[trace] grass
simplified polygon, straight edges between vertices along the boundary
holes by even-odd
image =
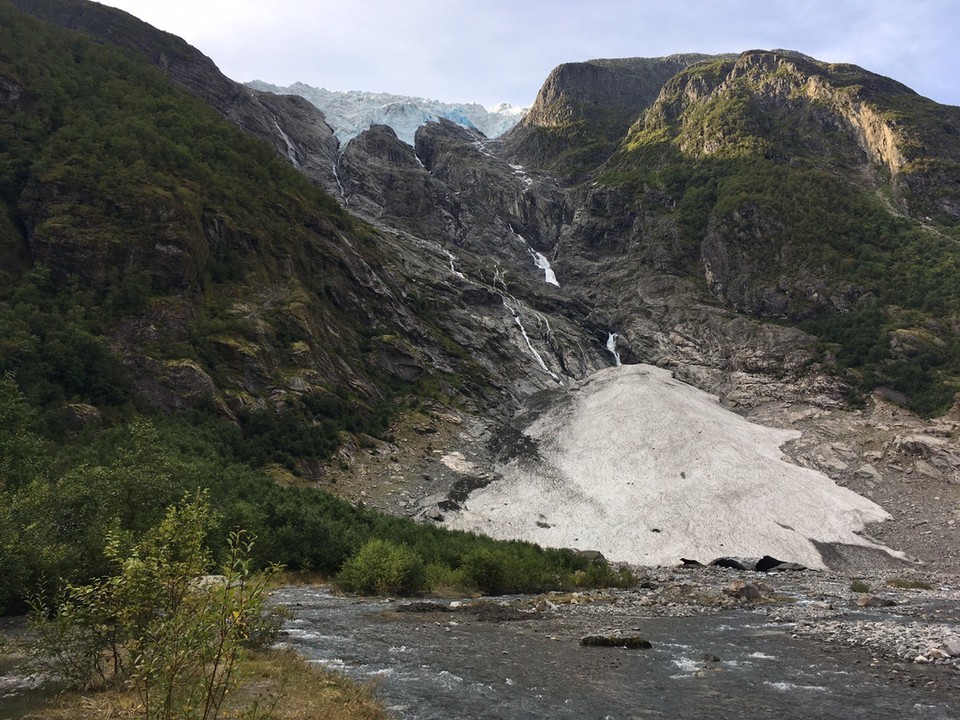
[[[302,657],[290,651],[271,651],[252,656],[245,665],[246,677],[237,695],[239,701],[262,697],[276,699],[271,717],[281,720],[386,720],[389,716],[374,696],[375,687],[358,685],[344,676],[307,663]]]
[[[242,715],[249,718],[279,720],[388,720],[388,713],[375,698],[373,686],[360,686],[342,675],[311,665],[295,653],[288,651],[264,651],[250,654],[241,667],[243,678],[223,717],[233,717],[231,709],[247,707],[257,700],[257,711],[252,715]],[[109,691],[95,694],[65,693],[40,704],[28,717],[37,720],[124,720],[138,718],[139,700],[134,692]]]

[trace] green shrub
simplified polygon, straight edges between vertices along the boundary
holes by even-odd
[[[610,587],[627,588],[636,585],[637,581],[635,575],[626,567],[615,568],[605,562],[591,562],[586,569],[575,572],[573,576],[573,582],[577,587],[592,588]]]
[[[497,550],[481,547],[468,553],[464,558],[462,568],[464,579],[476,586],[482,592],[493,595],[500,595],[516,591],[514,583],[510,582],[508,569],[510,564],[509,558],[503,553]]]
[[[868,593],[871,589],[870,585],[861,579],[857,578],[853,578],[850,583],[850,591],[858,593]]]
[[[454,569],[445,564],[431,563],[425,567],[426,584],[431,594],[438,595],[445,595],[449,594],[460,595],[470,587],[465,578],[464,573],[461,569]]]
[[[907,578],[894,578],[887,580],[887,585],[900,589],[919,589],[928,590],[932,589],[931,584],[925,581]]]
[[[217,719],[224,698],[238,681],[236,667],[249,640],[260,638],[271,626],[264,622],[265,574],[252,572],[250,558],[252,543],[239,531],[231,534],[229,555],[218,576],[200,577],[210,569],[211,557],[205,541],[213,520],[205,493],[179,507],[170,508],[161,524],[125,554],[118,538],[109,543],[108,554],[118,573],[84,585],[68,585],[52,610],[38,600],[33,617],[38,657],[75,688],[115,688],[132,686],[142,701],[136,715],[146,720],[172,720],[176,718]]]
[[[424,564],[421,558],[408,547],[377,539],[369,541],[354,555],[347,560],[336,578],[343,590],[365,594],[384,594],[411,595],[421,593],[426,589],[426,576]]]

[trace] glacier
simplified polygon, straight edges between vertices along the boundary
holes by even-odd
[[[453,103],[383,92],[347,91],[333,91],[298,82],[286,87],[278,86],[258,80],[245,83],[251,89],[279,94],[298,95],[309,101],[323,112],[342,148],[352,139],[374,124],[389,125],[401,140],[413,147],[416,130],[423,124],[444,118],[463,126],[478,130],[489,138],[496,138],[516,125],[529,109],[504,103],[489,108],[477,103]]]

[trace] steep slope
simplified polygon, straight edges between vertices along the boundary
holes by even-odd
[[[9,7],[3,9],[4,44],[0,56],[0,75],[9,91],[1,113],[9,133],[4,188],[6,337],[26,339],[4,346],[3,369],[17,372],[30,397],[44,396],[52,416],[63,402],[122,403],[128,381],[146,403],[168,409],[211,405],[240,420],[279,409],[318,429],[327,439],[302,453],[305,459],[326,455],[338,444],[337,429],[381,429],[384,403],[393,393],[416,389],[428,376],[453,378],[453,366],[441,346],[445,335],[418,311],[423,299],[413,295],[394,270],[393,247],[341,211],[334,202],[265,146],[224,124],[212,110],[169,85],[161,74],[111,48],[96,45],[77,35],[55,34]],[[27,305],[49,315],[51,305],[77,308],[73,316],[56,315],[67,337],[79,336],[100,354],[109,349],[123,361],[110,372],[116,391],[92,391],[99,365],[60,370],[74,346],[24,320]]]
[[[119,47],[151,63],[189,93],[207,102],[225,118],[250,134],[266,141],[330,193],[336,194],[335,168],[339,144],[321,112],[309,102],[295,95],[281,95],[253,90],[224,76],[210,59],[178,37],[156,29],[123,11],[83,0],[11,0],[13,5],[52,25],[82,32],[100,42]]]
[[[955,199],[960,139],[954,134],[960,111],[920,98],[902,85],[851,66],[829,66],[795,54],[759,51],[693,66],[670,81],[647,113],[637,122],[599,176],[602,186],[587,203],[626,195],[632,219],[629,234],[662,267],[705,283],[711,295],[729,308],[755,317],[783,319],[836,344],[837,359],[863,391],[887,384],[921,412],[944,411],[956,391],[956,319],[960,306],[955,279],[958,257]]]
[[[691,64],[705,60],[711,56],[695,54],[679,54],[660,58],[606,59],[560,65],[550,73],[530,110],[519,124],[504,137],[508,154],[520,163],[574,177],[579,177],[603,160],[611,153],[634,120],[655,100],[662,86],[672,77]]]

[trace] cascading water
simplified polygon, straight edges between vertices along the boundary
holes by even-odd
[[[533,345],[531,340],[522,321],[521,312],[524,305],[506,290],[506,284],[501,270],[497,269],[494,274],[494,280],[492,289],[500,295],[504,306],[512,315],[530,352],[541,368],[553,378],[558,384],[563,385],[561,378],[549,368],[541,355]],[[546,324],[547,332],[550,333],[549,322],[542,315],[536,313],[539,320]],[[496,288],[497,282],[503,287],[502,291]]]
[[[530,251],[538,268],[544,270],[545,278],[546,283],[559,287],[559,283],[549,261],[542,253],[535,251],[531,247]]]
[[[280,126],[276,117],[274,117],[274,125],[277,130],[286,144],[287,148],[287,157],[295,167],[300,167],[300,163],[296,157],[296,151],[295,147],[287,135]]]
[[[332,165],[333,173],[337,183],[342,198],[344,202],[344,206],[349,206],[349,201],[346,192],[341,180],[339,161],[339,157],[337,157]]]
[[[616,348],[617,346],[618,333],[609,332],[606,344],[606,349],[613,355],[615,366],[621,366],[621,358]]]
[[[555,273],[552,269],[551,264],[545,255],[535,250],[524,237],[514,230],[514,235],[523,245],[534,261],[535,265],[540,269],[544,271],[544,282],[560,287]]]

